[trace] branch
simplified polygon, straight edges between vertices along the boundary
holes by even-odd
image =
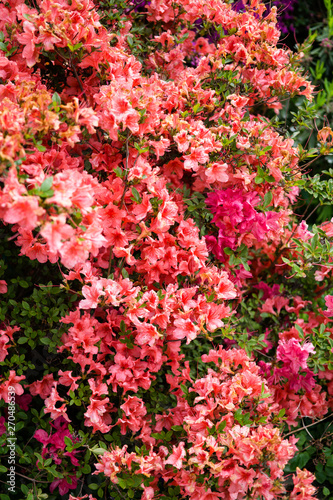
[[[304,426],[301,427],[295,430],[290,432],[283,436],[283,438],[285,438],[293,434],[302,430],[307,430],[307,428],[311,427],[318,424],[319,423],[327,419],[332,417],[332,414],[330,414],[325,417],[321,419],[316,421],[311,424]]]

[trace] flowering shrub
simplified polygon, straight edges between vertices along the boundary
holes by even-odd
[[[277,8],[278,18],[278,22],[277,26],[281,33],[284,37],[288,37],[289,33],[295,35],[295,30],[294,26],[295,18],[295,14],[294,10],[296,5],[297,7],[300,2],[300,7],[304,9],[304,3],[297,0],[274,0],[272,3],[273,6]],[[233,5],[236,10],[244,9],[245,8],[242,0],[239,0]],[[297,24],[308,24],[308,18],[302,20],[302,16],[305,13],[301,11],[301,21],[297,16]],[[267,5],[266,8],[265,15],[268,15],[270,11],[270,5]],[[306,6],[307,8],[310,6]]]
[[[331,374],[332,362],[330,273],[332,222],[310,231],[305,222],[298,223],[291,210],[306,180],[299,166],[308,156],[277,130],[269,116],[280,111],[283,97],[301,95],[312,99],[312,87],[300,71],[298,57],[277,46],[279,35],[275,7],[264,17],[265,5],[251,0],[241,12],[221,0],[120,2],[94,4],[89,0],[39,0],[33,2],[11,1],[0,6],[1,51],[0,130],[1,183],[0,200],[1,234],[1,353],[0,408],[6,418],[10,391],[15,390],[16,414],[16,490],[8,490],[17,498],[88,498],[117,498],[213,500],[217,499],[316,499],[312,471],[302,470],[305,464],[289,462],[297,450],[291,427],[304,426],[304,419],[324,419],[332,407]],[[1,419],[2,454],[6,455],[13,429]],[[284,475],[288,463],[293,476]]]

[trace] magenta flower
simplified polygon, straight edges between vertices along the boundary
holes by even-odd
[[[255,207],[260,203],[260,199],[257,193],[253,192],[244,192],[239,189],[226,188],[228,189],[213,192],[207,195],[206,203],[214,215],[212,222],[219,228],[217,240],[212,234],[206,237],[208,249],[221,260],[225,259],[222,249],[228,247],[234,250],[242,243],[249,247],[253,245],[255,241],[262,241],[267,239],[269,232],[279,229],[278,221],[279,215],[277,212],[268,212],[264,213],[256,211]]]
[[[0,417],[0,436],[4,434],[6,432],[5,421],[5,417]]]
[[[285,367],[287,365],[291,372],[297,374],[300,369],[307,370],[307,361],[309,354],[315,352],[314,346],[309,342],[305,342],[302,346],[298,339],[292,338],[285,342],[280,343],[277,349],[277,360],[283,362]]]
[[[68,429],[68,422],[62,417],[58,417],[51,426],[57,431],[52,434],[48,434],[45,430],[39,429],[35,432],[34,437],[36,439],[43,444],[42,455],[43,458],[52,458],[56,464],[60,465],[64,457],[69,457],[70,460],[73,466],[78,466],[79,462],[75,456],[80,451],[74,450],[70,452],[62,452],[65,450],[66,446],[64,439],[67,435],[74,443],[79,440],[73,436]]]
[[[76,476],[68,476],[67,478],[59,479],[54,480],[51,484],[50,488],[51,494],[58,486],[59,490],[59,495],[63,495],[67,494],[70,489],[75,489],[77,486],[77,480]],[[70,482],[68,480],[69,478]]]

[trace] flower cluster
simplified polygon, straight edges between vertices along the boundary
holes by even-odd
[[[41,454],[43,459],[50,459],[57,465],[62,464],[63,459],[67,456],[73,466],[79,466],[79,462],[75,455],[79,452],[76,450],[69,452],[64,451],[66,446],[64,438],[67,437],[71,439],[74,443],[77,441],[70,433],[68,429],[68,422],[62,417],[57,417],[51,425],[55,432],[48,435],[46,431],[42,429],[38,429],[34,434],[34,438],[43,444],[42,452]],[[75,489],[77,486],[77,480],[75,474],[73,475],[69,475],[61,479],[55,479],[50,486],[50,491],[53,492],[58,487],[60,495],[64,495],[71,489]]]
[[[211,249],[218,259],[223,259],[224,255],[222,251],[224,247],[235,249],[243,243],[250,248],[256,242],[269,241],[278,233],[281,227],[278,222],[280,217],[279,213],[273,212],[262,213],[255,210],[256,205],[261,201],[256,192],[245,192],[238,189],[227,188],[227,189],[210,193],[207,197],[207,203],[214,215],[212,222],[219,228],[218,239],[213,236],[207,236],[207,240]]]

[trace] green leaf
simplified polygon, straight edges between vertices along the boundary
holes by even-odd
[[[234,419],[240,423],[242,426],[243,420],[242,410],[239,407],[239,410],[238,408],[234,414]]]
[[[19,285],[23,288],[28,288],[29,286],[28,282],[24,280],[19,280]]]
[[[127,483],[124,479],[120,478],[118,478],[118,484],[122,489],[126,489],[127,487]]]
[[[182,43],[188,38],[189,34],[190,33],[185,33],[178,41],[179,44]]]
[[[47,337],[42,337],[40,340],[41,343],[45,345],[49,345],[51,344],[51,340]]]
[[[223,432],[223,431],[225,428],[227,423],[225,419],[224,421],[223,421],[219,424],[217,429],[219,433]]]
[[[301,469],[303,469],[307,463],[310,459],[311,458],[309,453],[307,452],[302,452],[304,453],[300,453],[295,456],[292,461],[295,466],[295,468],[297,467]]]
[[[327,478],[327,476],[324,470],[323,469],[323,465],[324,464],[320,463],[316,465],[315,476],[316,474],[316,480],[321,484],[325,482]]]
[[[50,190],[52,186],[53,182],[53,176],[49,176],[51,177],[46,178],[42,184],[41,183],[40,190],[45,193]]]
[[[52,97],[52,102],[58,106],[61,104],[61,99],[58,93],[56,92],[55,92]]]
[[[26,337],[20,337],[17,341],[18,344],[23,344],[27,342],[28,340],[28,338]]]
[[[299,325],[295,323],[294,325],[299,334],[300,334],[301,338],[304,338],[304,334],[303,330]]]
[[[278,418],[282,418],[285,414],[286,410],[287,409],[283,408],[279,411],[278,416]]]
[[[99,487],[99,485],[95,483],[92,483],[88,485],[89,488],[93,490],[97,490]]]
[[[103,455],[104,454],[106,450],[102,448],[98,448],[98,447],[90,450],[95,454],[99,455]]]
[[[200,103],[196,103],[192,109],[194,114],[196,114],[200,107]]]
[[[189,392],[187,386],[183,384],[181,384],[180,387],[185,395],[186,396],[188,396]]]
[[[273,198],[273,195],[271,191],[270,191],[266,193],[264,197],[264,207],[267,207],[271,202]]]
[[[124,175],[124,172],[118,165],[115,169],[114,167],[114,172],[118,178],[119,176],[121,179]]]
[[[172,431],[168,431],[165,436],[165,439],[167,442],[171,440],[173,432],[172,434]]]
[[[21,486],[21,490],[26,496],[29,492],[29,489],[27,485],[23,484]]]
[[[80,470],[82,471],[82,473],[86,474],[90,474],[91,470],[91,468],[89,464],[85,464]]]
[[[124,268],[123,268],[121,272],[122,275],[125,279],[129,277],[128,271]]]
[[[139,193],[136,188],[132,187],[132,192],[133,198],[136,203],[141,203],[142,201],[141,197]]]
[[[73,443],[71,439],[67,436],[65,436],[64,439],[64,441],[68,448],[70,448],[70,451],[73,447]]]
[[[21,421],[19,423],[18,421],[15,427],[16,431],[20,431],[21,429],[25,427],[25,423]]]

